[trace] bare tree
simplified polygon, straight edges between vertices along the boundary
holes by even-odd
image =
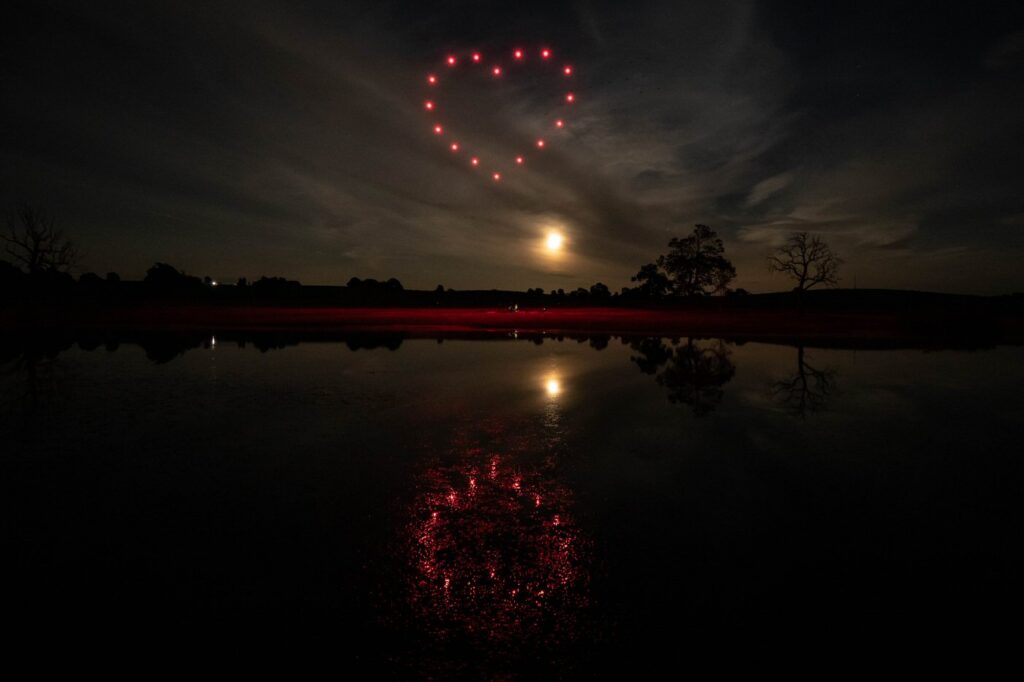
[[[56,228],[54,219],[46,212],[27,204],[21,204],[8,221],[8,234],[0,234],[5,246],[6,253],[13,259],[14,263],[32,274],[48,271],[66,271],[74,265],[78,256],[77,248]]]
[[[779,247],[773,255],[768,258],[769,271],[783,273],[797,281],[796,291],[806,291],[817,285],[836,286],[838,282],[837,272],[842,261],[820,237],[812,236],[805,232],[791,234],[783,246]]]

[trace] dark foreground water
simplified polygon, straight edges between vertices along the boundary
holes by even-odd
[[[997,655],[1015,641],[1019,599],[1021,440],[1024,435],[1024,348],[977,350],[834,350],[703,340],[357,340],[303,343],[279,349],[218,337],[183,353],[173,340],[27,353],[1,365],[4,619],[18,634],[7,642],[24,651],[150,652],[179,659],[200,646],[240,652],[293,648],[330,657],[342,672],[360,666],[382,677],[622,677],[711,656],[743,657],[768,648],[798,660],[827,649],[841,661],[889,656]]]

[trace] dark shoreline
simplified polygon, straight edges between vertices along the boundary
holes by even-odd
[[[383,335],[413,338],[605,337],[715,337],[739,342],[752,341],[837,347],[871,347],[972,348],[1024,343],[1024,295],[990,297],[880,290],[829,290],[806,293],[753,294],[689,299],[639,300],[620,297],[590,300],[502,291],[452,292],[405,291],[369,296],[340,287],[305,287],[276,296],[255,297],[243,289],[223,287],[185,296],[153,292],[126,282],[113,291],[76,291],[64,296],[7,297],[0,300],[0,329],[9,340],[48,336],[108,340],[161,334],[267,336],[304,340]]]

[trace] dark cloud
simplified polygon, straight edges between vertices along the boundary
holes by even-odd
[[[1024,124],[1024,62],[1020,47],[1024,16],[1013,4],[937,9],[933,3],[507,3],[289,3],[262,0],[245,3],[35,3],[12,22],[2,48],[5,105],[0,199],[44,202],[82,244],[88,268],[137,276],[158,258],[222,278],[280,273],[311,282],[342,282],[350,276],[396,276],[418,287],[565,287],[602,280],[618,288],[671,237],[702,221],[720,229],[739,268],[738,284],[757,291],[783,286],[765,272],[764,255],[793,228],[823,232],[847,260],[845,284],[992,291],[1024,288],[1020,273]],[[541,155],[530,155],[528,174],[508,174],[499,187],[481,178],[430,135],[423,78],[448,50],[506,52],[512,44],[543,44],[571,57],[578,69],[570,127]],[[487,159],[509,159],[535,139],[559,110],[550,98],[559,85],[535,73],[499,84],[462,81],[445,90],[445,124]],[[538,238],[551,226],[567,232],[570,255],[551,261],[537,249]]]

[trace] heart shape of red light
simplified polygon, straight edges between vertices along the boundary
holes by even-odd
[[[464,154],[469,153],[449,132],[436,116],[439,107],[435,94],[443,79],[436,73],[429,73],[426,77],[427,86],[430,93],[424,101],[424,110],[430,114],[435,114],[432,129],[434,135],[439,138],[444,138],[451,153]],[[453,74],[460,68],[472,68],[487,69],[495,80],[505,77],[505,68],[500,61],[487,62],[481,52],[473,52],[465,54],[449,53],[443,61],[446,72]],[[513,63],[521,63],[534,58],[545,64],[554,64],[553,51],[548,47],[541,47],[532,52],[522,48],[514,48],[511,52],[510,57]],[[568,79],[575,75],[575,69],[571,64],[563,64],[560,68],[562,75]],[[485,165],[479,156],[469,154],[469,167],[476,169]],[[551,125],[558,131],[566,130],[567,125],[565,118],[556,118]],[[514,157],[515,167],[521,167],[525,165],[527,158],[526,152],[521,152]],[[575,92],[567,91],[562,98],[564,105],[572,105],[576,99]],[[533,143],[538,152],[547,148],[547,140],[541,136]],[[503,176],[500,170],[491,170],[491,178],[496,182],[501,181]]]

